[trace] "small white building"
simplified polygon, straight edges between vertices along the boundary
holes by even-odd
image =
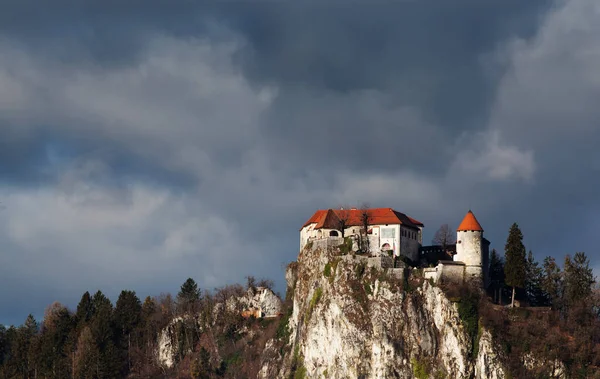
[[[352,208],[350,209],[337,209],[317,210],[309,220],[300,228],[300,249],[302,250],[308,242],[335,237],[350,237],[356,241],[362,238],[368,238],[370,253],[377,254],[382,251],[392,251],[394,256],[404,256],[416,262],[419,258],[419,249],[422,243],[422,230],[424,226],[421,222],[391,208],[382,208],[360,209]],[[364,219],[368,224],[365,237]]]

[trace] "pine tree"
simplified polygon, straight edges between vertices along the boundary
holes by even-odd
[[[542,269],[543,270],[542,287],[543,291],[547,294],[549,301],[553,308],[558,310],[562,309],[562,303],[564,288],[563,274],[560,268],[556,262],[555,258],[549,256],[544,259]]]
[[[565,290],[564,295],[566,304],[570,306],[589,298],[592,293],[592,286],[595,282],[595,278],[593,274],[593,270],[589,267],[589,260],[584,252],[579,252],[571,259],[570,255],[567,255],[565,259],[564,272],[564,280]]]
[[[3,365],[8,354],[8,348],[9,348],[8,344],[7,331],[4,325],[0,324],[0,367]]]
[[[93,313],[93,309],[92,300],[89,292],[86,291],[83,295],[77,307],[75,317],[80,330],[91,318]]]
[[[196,306],[200,298],[200,290],[195,282],[192,278],[188,278],[183,284],[180,289],[180,291],[177,296],[177,304],[180,312],[185,313],[192,313],[196,311]]]
[[[516,222],[511,226],[505,247],[505,254],[506,260],[504,268],[505,276],[505,281],[508,286],[512,287],[512,291],[511,306],[514,307],[514,301],[516,288],[524,288],[526,279],[526,249],[522,242],[523,236]]]
[[[542,288],[543,275],[543,271],[539,264],[535,259],[531,250],[530,250],[527,257],[526,266],[526,277],[525,288],[526,296],[530,305],[537,306],[545,305],[548,303],[547,296]]]
[[[137,328],[141,318],[141,304],[139,299],[133,291],[123,290],[118,298],[114,312],[115,325],[118,332],[120,347],[127,354],[127,363],[124,367],[123,370],[124,377],[131,369],[131,362],[132,332]],[[133,341],[134,345],[137,341]]]
[[[495,249],[492,249],[490,260],[489,268],[490,284],[494,294],[494,301],[497,303],[501,303],[502,292],[501,291],[505,284],[504,269],[504,262],[502,258]]]
[[[100,377],[119,377],[120,361],[117,350],[114,345],[115,335],[113,310],[111,301],[100,291],[97,291],[92,298],[93,311],[93,315],[90,321],[90,329],[96,346],[99,352],[99,356],[97,364],[97,372]]]

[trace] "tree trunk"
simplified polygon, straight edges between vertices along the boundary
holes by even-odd
[[[130,332],[128,335],[128,368],[130,372],[131,370],[131,364],[130,353],[131,347]]]
[[[514,308],[514,304],[515,292],[515,288],[513,285],[512,289],[513,287],[512,294],[511,307]]]

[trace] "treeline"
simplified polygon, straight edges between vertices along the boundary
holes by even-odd
[[[493,249],[490,259],[490,285],[487,293],[495,304],[520,305],[515,308],[492,308],[484,304],[479,308],[484,323],[493,333],[496,341],[501,345],[513,377],[558,377],[559,369],[551,364],[558,362],[564,363],[567,377],[595,378],[600,376],[600,295],[587,254],[580,252],[565,256],[562,267],[554,257],[548,256],[540,263],[535,259],[531,250],[526,253],[521,230],[515,222],[510,228],[503,255]],[[546,361],[533,364],[531,358],[528,364],[526,357],[540,357]]]
[[[240,285],[233,285],[210,291],[201,291],[193,279],[186,279],[175,299],[169,294],[162,294],[157,297],[146,297],[142,303],[134,291],[125,290],[121,292],[115,305],[100,291],[92,295],[88,292],[84,293],[74,313],[57,301],[47,308],[42,321],[38,323],[31,314],[21,326],[6,328],[0,324],[0,379],[54,378],[58,379],[71,378],[93,379],[108,378],[154,378],[175,376],[193,378],[232,377],[227,360],[215,361],[216,357],[225,357],[236,351],[236,332],[242,328],[247,321],[241,317],[239,310],[217,305],[227,303],[229,299],[244,296],[248,288],[259,286],[272,288],[273,282],[266,280],[257,282],[249,276],[247,289]],[[176,366],[170,372],[160,365],[157,360],[159,334],[167,325],[172,325]],[[210,332],[224,337],[205,340],[203,345],[201,340],[206,331],[201,326],[215,327]]]
[[[524,236],[516,223],[511,226],[505,247],[504,256],[500,255],[495,249],[491,252],[489,269],[490,283],[490,290],[495,302],[501,303],[505,300],[512,303],[513,292],[518,303],[531,306],[547,306],[559,311],[565,315],[572,309],[579,306],[586,306],[592,309],[592,304],[597,300],[596,281],[587,255],[583,252],[565,256],[562,268],[553,256],[547,256],[541,264],[535,259],[531,250],[527,253],[522,241]]]

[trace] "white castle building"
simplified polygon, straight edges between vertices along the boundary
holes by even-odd
[[[369,238],[369,253],[376,256],[382,252],[391,252],[394,257],[403,256],[415,262],[419,262],[423,223],[391,208],[378,208],[362,209],[352,208],[350,209],[339,209],[317,210],[309,220],[300,228],[300,247],[301,251],[308,243],[317,243],[332,239],[338,244],[336,240],[342,237],[349,237],[354,241],[353,246],[357,247],[357,242],[362,238]]]
[[[369,250],[364,252],[376,257],[385,251],[396,257],[406,257],[416,264],[421,263],[421,267],[434,263],[437,267],[427,267],[423,269],[425,278],[430,278],[437,282],[450,282],[480,281],[483,287],[488,285],[489,247],[490,243],[483,235],[484,231],[472,211],[468,211],[456,231],[456,245],[422,247],[423,223],[391,208],[353,209],[337,209],[317,210],[309,220],[300,228],[300,250],[304,249],[307,245],[316,246],[338,246],[344,237],[349,237],[353,242],[353,251],[359,248],[358,240],[367,238],[369,242]]]

